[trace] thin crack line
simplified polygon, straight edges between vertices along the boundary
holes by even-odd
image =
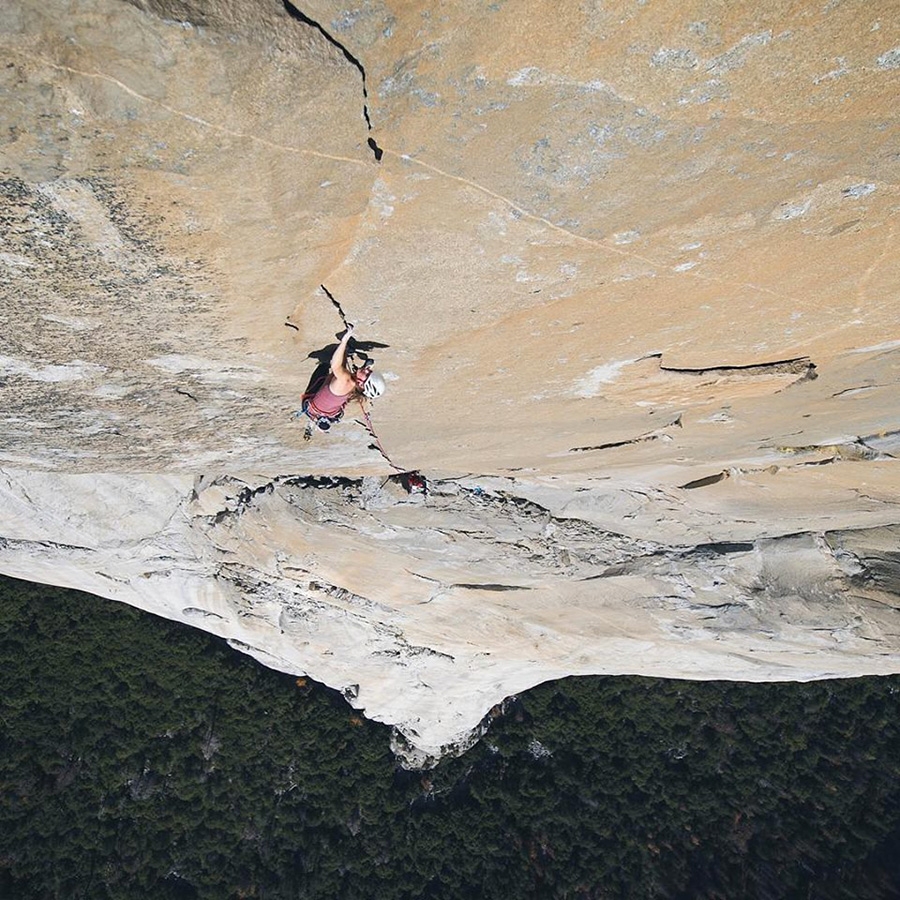
[[[366,167],[370,165],[367,161],[331,154],[270,141],[257,135],[233,130],[171,106],[140,93],[121,81],[103,72],[82,70],[27,53],[17,48],[10,48],[16,53],[32,61],[73,75],[105,81],[118,87],[130,96],[160,108],[191,123],[209,128],[215,131],[235,138],[246,139],[273,149]]]
[[[562,234],[571,239],[627,257],[640,259],[656,267],[660,267],[658,263],[637,253],[626,251],[594,239],[588,238],[568,230],[535,213],[526,210],[508,198],[495,192],[483,185],[460,176],[454,175],[420,159],[404,153],[398,153],[389,149],[383,149],[384,154],[417,165],[442,177],[452,180],[470,187],[501,202],[524,218],[538,222],[555,231]]]
[[[442,177],[453,180],[470,187],[501,202],[524,218],[540,223],[572,240],[628,258],[642,261],[660,270],[670,268],[668,264],[660,262],[636,252],[624,250],[603,241],[585,237],[560,226],[540,215],[526,210],[508,198],[493,191],[481,184],[445,171],[416,157],[384,148],[383,153],[404,161],[417,165]],[[755,291],[767,293],[780,299],[786,299],[799,304],[804,302],[800,299],[754,283],[729,280],[697,271],[688,271],[683,273],[700,280],[735,287],[743,287]]]
[[[21,56],[54,69],[83,77],[98,79],[117,86],[127,94],[190,122],[236,138],[245,139],[277,150],[361,166],[371,165],[366,161],[273,142],[253,134],[235,131],[173,107],[138,92],[116,78],[99,71],[90,72],[50,61],[42,57],[30,54],[17,48],[9,48]],[[666,269],[667,265],[635,252],[623,250],[605,242],[583,236],[557,225],[541,215],[528,211],[510,199],[477,182],[446,172],[438,167],[410,155],[379,147],[381,153],[418,166],[444,178],[466,185],[504,204],[524,218],[537,222],[569,239],[628,258],[640,260],[657,269]],[[746,282],[732,281],[693,271],[684,273],[700,280],[736,287],[743,287],[797,303],[803,303],[800,299],[765,287]]]

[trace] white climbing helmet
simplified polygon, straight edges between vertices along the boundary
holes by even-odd
[[[373,399],[378,397],[384,392],[385,386],[384,378],[378,373],[374,372],[370,372],[368,376],[362,384],[362,392],[366,398]]]

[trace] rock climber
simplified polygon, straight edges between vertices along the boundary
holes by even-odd
[[[372,371],[373,362],[367,358],[362,366],[353,370],[348,364],[348,344],[354,333],[353,325],[348,324],[346,329],[331,357],[328,372],[322,384],[304,395],[302,410],[320,430],[326,431],[342,418],[345,407],[353,398],[364,397],[371,400],[378,397],[384,392],[385,382],[381,375]]]

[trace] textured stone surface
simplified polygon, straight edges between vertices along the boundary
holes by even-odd
[[[900,420],[900,125],[900,29],[893,3],[667,4],[433,3],[283,3],[267,0],[13,0],[0,6],[0,226],[0,570],[107,595],[216,632],[269,664],[341,687],[366,714],[396,724],[421,757],[464,742],[493,703],[534,683],[569,673],[632,672],[698,678],[799,679],[900,670],[897,620]],[[390,384],[372,416],[392,461],[430,476],[429,498],[407,496],[356,416],[306,445],[290,412],[341,321],[319,284],[335,294]]]

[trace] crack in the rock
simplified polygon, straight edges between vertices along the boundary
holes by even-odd
[[[249,655],[260,655],[272,659],[277,660],[283,665],[290,666],[290,662],[284,658],[267,650],[248,644],[240,640],[233,638],[226,638],[227,645],[233,649],[243,652]]]
[[[684,607],[687,611],[700,613],[707,612],[726,612],[737,609],[742,611],[747,609],[747,603],[729,601],[725,601],[720,603],[699,603],[689,604]],[[713,616],[707,616],[703,619],[716,618]]]
[[[710,486],[720,482],[729,476],[729,472],[725,470],[721,472],[690,481],[689,482],[679,486],[680,489],[689,490]]]
[[[241,489],[234,501],[235,504],[233,508],[227,508],[219,511],[212,516],[213,524],[219,524],[223,521],[231,517],[239,516],[250,506],[253,499],[260,494],[273,492],[277,484],[277,480],[273,480],[254,488],[247,486]]]
[[[343,604],[364,609],[383,612],[388,611],[384,605],[337,585],[318,579],[310,579],[307,590],[315,594],[323,595],[334,601]]]
[[[499,583],[455,583],[448,586],[451,588],[456,588],[468,590],[479,590],[491,592],[518,591],[530,590],[533,589],[527,586],[510,585]]]
[[[845,396],[849,396],[887,386],[894,383],[894,382],[887,384],[874,384],[862,385],[843,389],[831,394],[832,399],[833,398]]]
[[[367,78],[365,68],[357,57],[352,54],[346,46],[339,41],[322,25],[301,11],[289,0],[282,0],[283,7],[289,16],[295,20],[319,32],[325,39],[329,43],[341,52],[344,57],[360,74],[362,83],[363,103],[363,115],[368,131],[372,132],[372,125],[368,105]],[[367,146],[372,150],[375,160],[379,163],[383,155],[383,150],[379,147],[374,138],[370,136],[367,140]]]
[[[816,366],[808,357],[800,357],[746,365],[724,365],[694,368],[695,367],[677,367],[660,364],[660,371],[698,376],[707,375],[733,375],[750,376],[780,374],[792,374],[801,376],[801,380],[812,380],[817,377]]]
[[[264,146],[281,151],[306,155],[318,158],[360,166],[366,164],[359,159],[330,154],[306,148],[282,144],[267,139],[258,134],[237,131],[169,105],[152,97],[142,94],[120,80],[101,71],[89,71],[58,63],[46,58],[30,54],[18,49],[12,49],[17,55],[55,70],[86,78],[101,80],[118,88],[133,98],[154,106],[193,124],[233,137],[245,139]]]
[[[196,607],[186,607],[182,609],[182,614],[186,617],[195,617],[200,616],[204,618],[210,618],[210,617],[222,620],[226,620],[226,617],[211,611]]]
[[[370,136],[367,140],[367,144],[372,151],[376,162],[380,162],[383,156],[384,151],[379,147],[374,138]]]
[[[866,439],[873,439],[877,436],[870,436],[866,438],[858,437],[854,440],[837,444],[782,446],[776,448],[778,452],[787,455],[796,455],[808,453],[824,452],[831,455],[829,460],[818,461],[819,464],[840,459],[846,461],[867,461],[893,459],[892,454],[884,452],[870,446],[866,443]]]
[[[582,582],[632,575],[645,574],[652,571],[659,563],[692,561],[699,562],[714,562],[723,557],[752,552],[757,548],[753,542],[723,541],[702,543],[696,545],[679,547],[675,546],[660,548],[650,554],[638,554],[631,558],[608,566],[600,573],[577,579]]]
[[[130,584],[128,580],[123,578],[114,576],[104,572],[97,570],[95,572],[98,576],[115,583],[125,585]]]
[[[569,452],[585,452],[605,450],[657,440],[661,435],[654,432],[636,438],[596,445],[585,446],[570,448]]]
[[[713,558],[726,555],[752,552],[756,546],[753,542],[731,541],[701,543],[689,548],[681,553],[682,559],[694,556],[705,558]]]
[[[886,440],[896,436],[900,438],[900,432],[888,432],[861,437],[840,444],[782,445],[775,447],[776,452],[786,455],[795,456],[810,453],[828,453],[827,458],[798,462],[786,468],[801,468],[830,465],[843,461],[855,462],[864,461],[887,461],[897,459],[896,454],[870,445],[868,441]],[[764,473],[775,474],[779,469],[778,464],[764,467],[750,468],[735,467],[679,485],[679,489],[690,490],[714,485],[733,475],[746,475]]]
[[[320,284],[320,288],[335,308],[339,315],[345,327],[349,327],[348,319],[340,303],[328,289],[324,284]]]
[[[65,551],[73,551],[96,552],[96,548],[92,547],[75,545],[48,540],[33,540],[25,539],[0,537],[0,550],[5,550],[11,548],[44,548]]]
[[[897,454],[891,451],[897,446],[900,446],[900,430],[896,429],[891,429],[860,437],[859,442],[869,449],[880,454],[884,457],[897,458]],[[890,447],[892,449],[884,449],[884,446]],[[879,448],[878,444],[885,445]]]
[[[675,419],[666,425],[646,433],[635,438],[595,445],[583,446],[570,448],[568,452],[585,452],[611,449],[629,445],[643,443],[660,439],[667,439],[671,440],[671,436],[667,434],[666,429],[673,427],[683,427],[682,422],[682,416],[680,415]]]

